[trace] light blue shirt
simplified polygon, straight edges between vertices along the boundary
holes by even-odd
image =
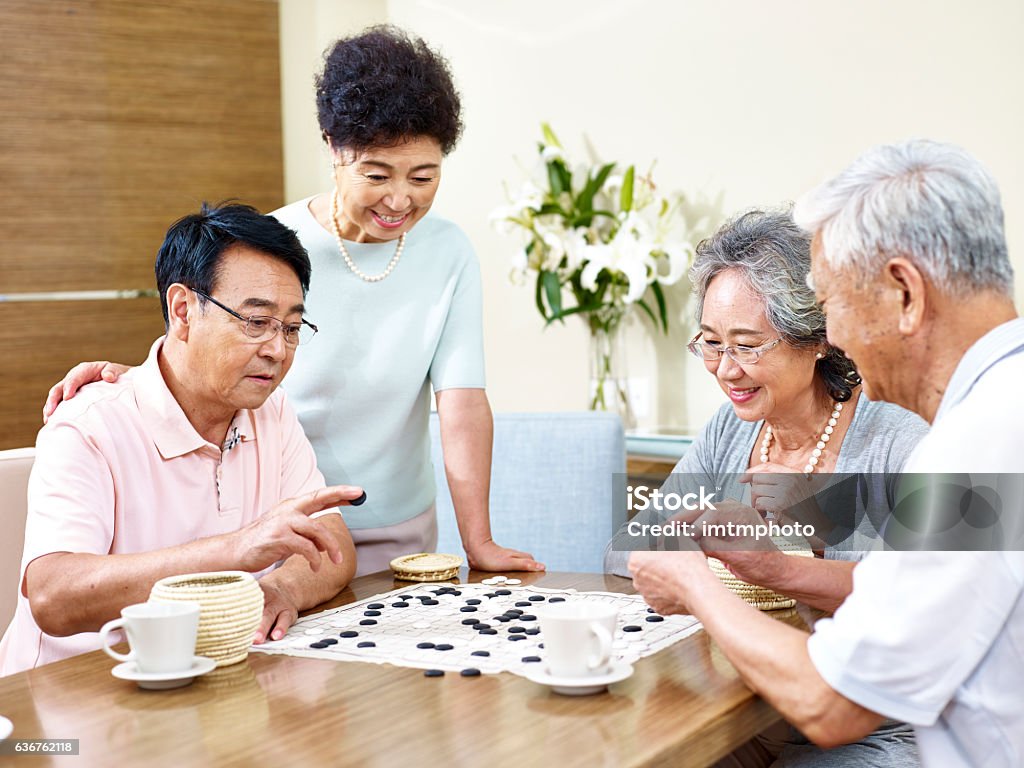
[[[329,484],[354,484],[364,487],[368,499],[362,507],[345,507],[344,514],[348,526],[355,529],[384,527],[407,521],[431,508],[435,494],[428,428],[431,385],[435,391],[452,388],[484,388],[480,267],[468,238],[454,223],[429,214],[408,233],[402,256],[390,276],[371,284],[357,277],[344,262],[334,237],[311,216],[308,198],[280,209],[272,214],[298,234],[313,263],[311,286],[306,298],[306,317],[320,328],[314,340],[298,349],[284,386],[316,454],[319,468]],[[381,274],[395,253],[396,243],[344,243],[354,263],[367,275]]]

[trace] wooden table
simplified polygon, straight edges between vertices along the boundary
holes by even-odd
[[[491,766],[528,765],[579,766],[707,765],[779,719],[778,714],[746,687],[715,644],[701,631],[657,654],[638,661],[633,677],[612,686],[609,693],[579,698],[564,697],[508,672],[471,679],[450,673],[442,678],[427,678],[417,669],[253,653],[246,662],[215,671],[182,689],[149,692],[111,676],[112,660],[98,651],[0,679],[0,712],[14,722],[13,739],[80,739],[80,757],[0,757],[0,764],[112,765],[429,766]],[[516,574],[525,585],[634,593],[631,581],[614,576],[571,574]],[[382,573],[361,577],[319,611],[406,585]],[[462,581],[478,581],[489,574],[462,571]],[[792,611],[787,621],[801,622]]]

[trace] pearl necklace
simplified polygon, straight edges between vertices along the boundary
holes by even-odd
[[[814,470],[823,452],[833,433],[844,403],[833,401],[833,409],[821,434],[803,470],[804,475],[810,475]],[[766,431],[760,447],[760,458],[762,463],[769,463],[768,452],[773,436],[771,425],[766,425]]]
[[[339,205],[337,188],[335,189],[331,203],[331,222],[337,244],[344,261],[348,267],[353,273],[364,281],[371,283],[379,282],[388,277],[397,264],[402,254],[405,244],[406,232],[399,237],[394,255],[382,273],[378,275],[367,275],[359,269],[351,258],[344,244],[338,220],[338,213]]]

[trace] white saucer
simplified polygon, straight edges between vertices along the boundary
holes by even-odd
[[[13,732],[13,723],[7,718],[0,715],[0,741],[4,740]]]
[[[189,670],[159,673],[145,673],[138,671],[136,662],[127,662],[119,664],[112,669],[112,675],[118,678],[137,682],[140,688],[155,690],[163,690],[181,687],[190,684],[195,677],[203,675],[213,670],[216,665],[215,660],[201,656],[194,656],[192,665]]]
[[[581,696],[599,693],[605,690],[608,685],[625,680],[633,674],[633,666],[624,661],[612,661],[609,672],[603,675],[583,678],[575,677],[556,677],[549,674],[546,668],[540,668],[530,674],[526,675],[527,679],[540,684],[550,686],[555,693],[570,696]]]

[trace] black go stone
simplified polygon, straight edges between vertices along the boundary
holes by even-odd
[[[473,677],[480,676],[481,674],[480,670],[476,668],[468,668],[461,670],[460,675],[464,677]]]
[[[357,643],[357,648],[367,648],[376,647],[376,643],[371,641],[365,641]]]
[[[659,615],[651,615],[646,617],[646,621],[651,623],[660,622],[664,621],[664,617]]]
[[[497,597],[497,593],[486,593],[484,597],[491,598]]]
[[[443,643],[441,644],[434,645],[434,649],[438,651],[447,651],[451,650],[455,647],[450,644]]]
[[[461,624],[467,626],[474,626],[480,623],[479,619],[470,618],[462,620]]]
[[[435,648],[435,644],[430,642],[420,642],[415,646],[419,649],[431,649]]]
[[[364,616],[371,617],[377,617],[381,616],[381,612],[378,610],[368,610],[364,612]]]
[[[528,600],[532,602],[537,602],[544,601],[546,597],[539,595],[532,595],[528,597]]]
[[[628,625],[623,627],[623,632],[638,632],[642,631],[642,627],[637,625]]]
[[[497,630],[492,628],[487,628],[479,631],[481,635],[494,635],[498,634]]]
[[[508,596],[512,594],[511,590],[505,589],[500,589],[495,591],[495,595],[502,596]]]
[[[317,641],[310,644],[309,648],[320,649],[324,649],[330,647],[329,643]]]
[[[473,620],[477,622],[474,628],[478,630],[490,629],[491,625],[484,622],[477,620]]]
[[[324,638],[320,641],[329,645],[334,645],[338,643],[338,640],[332,637],[327,637],[329,638]]]
[[[566,599],[563,597],[551,597],[548,602],[551,603],[561,602],[565,602]]]
[[[464,606],[459,609],[462,613],[469,613],[474,612],[478,610],[475,606]]]
[[[409,603],[404,601],[400,601],[392,604],[392,607],[400,608],[404,608],[409,607]]]
[[[352,638],[357,637],[359,633],[357,631],[347,630],[339,633],[339,637],[344,638]]]
[[[381,609],[385,607],[386,606],[382,603],[372,603],[366,606],[367,608],[372,610]]]
[[[514,626],[508,629],[508,633],[514,633],[525,634],[527,630],[524,627]]]
[[[648,608],[647,611],[647,613],[651,613],[652,614],[656,612],[653,608]]]
[[[489,657],[491,652],[484,650],[478,650],[471,653],[472,656]]]
[[[462,592],[458,590],[452,589],[450,589],[448,593],[454,596],[461,596]]]
[[[362,626],[371,626],[377,624],[377,619],[365,619],[358,622]]]
[[[516,617],[523,615],[523,611],[519,609],[510,609],[505,612],[505,615]]]
[[[537,635],[541,632],[539,628],[531,628],[525,630],[525,634],[530,635],[532,636]]]
[[[439,601],[435,599],[427,599],[422,601],[422,605],[426,605],[431,606],[440,604],[439,603]]]
[[[520,621],[528,622],[537,620],[537,616],[530,614],[525,614],[518,617]]]
[[[506,623],[512,620],[512,617],[502,615],[493,617],[493,620],[500,621],[498,622]]]
[[[480,605],[482,602],[482,600],[473,598],[475,599],[469,599],[466,601],[467,605]]]
[[[528,607],[531,605],[530,602],[526,601],[519,601],[515,603],[516,608],[517,607]]]
[[[438,669],[429,669],[424,671],[424,677],[440,677],[445,675],[445,671]]]
[[[522,658],[522,662],[527,663],[541,662],[541,657],[537,656],[527,656]]]
[[[527,638],[525,634],[513,634],[508,637],[508,640],[513,641],[525,640]]]
[[[413,595],[403,594],[398,596],[400,600],[408,600],[413,599]]]

